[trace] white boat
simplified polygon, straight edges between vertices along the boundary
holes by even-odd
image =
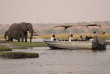
[[[106,49],[107,41],[106,43],[105,39],[98,39],[97,41],[93,40],[93,41],[86,40],[88,41],[68,41],[62,40],[64,41],[58,40],[52,41],[48,40],[44,40],[45,43],[52,49]],[[73,26],[60,26],[62,27],[66,28],[65,29]],[[91,25],[85,25],[88,26],[99,26],[94,24],[93,24]]]
[[[107,42],[105,40],[103,43],[99,43],[94,41],[54,41],[44,40],[45,43],[52,49],[106,49]]]

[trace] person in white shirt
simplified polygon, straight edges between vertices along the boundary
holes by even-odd
[[[94,32],[94,36],[93,37],[94,41],[97,41],[98,39],[98,37],[95,31]]]
[[[51,41],[57,40],[55,38],[55,36],[54,34],[51,38]]]
[[[94,33],[93,38],[88,41],[97,41],[98,39],[98,37],[95,31],[92,33]]]
[[[69,37],[69,41],[75,40],[74,39],[73,35],[72,33]]]

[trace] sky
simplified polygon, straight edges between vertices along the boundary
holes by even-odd
[[[39,23],[69,23],[86,22],[103,21],[110,21],[110,0],[0,0],[0,24],[9,24],[22,22]]]

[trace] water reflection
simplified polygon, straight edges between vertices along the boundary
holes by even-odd
[[[21,74],[19,73],[24,74],[109,74],[110,72],[110,46],[107,46],[107,49],[105,51],[101,51],[97,50],[98,51],[88,50],[50,50],[50,48],[46,47],[36,47],[32,49],[18,49],[12,51],[30,52],[38,52],[40,55],[40,57],[38,58],[20,59],[0,59],[0,74]]]

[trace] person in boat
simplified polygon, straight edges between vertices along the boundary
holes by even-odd
[[[83,41],[83,38],[81,34],[80,39],[80,41]]]
[[[91,36],[86,36],[85,41],[88,41],[94,37]]]
[[[69,35],[69,41],[70,41],[74,40],[73,34]]]
[[[56,39],[55,40],[55,35],[52,35],[51,40],[51,41],[55,41]]]
[[[104,34],[105,34],[105,32],[101,33]]]
[[[93,38],[95,42],[96,41],[98,40],[98,37],[95,31],[93,32],[94,34]]]
[[[92,38],[92,39],[89,40],[91,41],[97,41],[98,39],[97,33],[94,31],[93,34],[94,34]]]

